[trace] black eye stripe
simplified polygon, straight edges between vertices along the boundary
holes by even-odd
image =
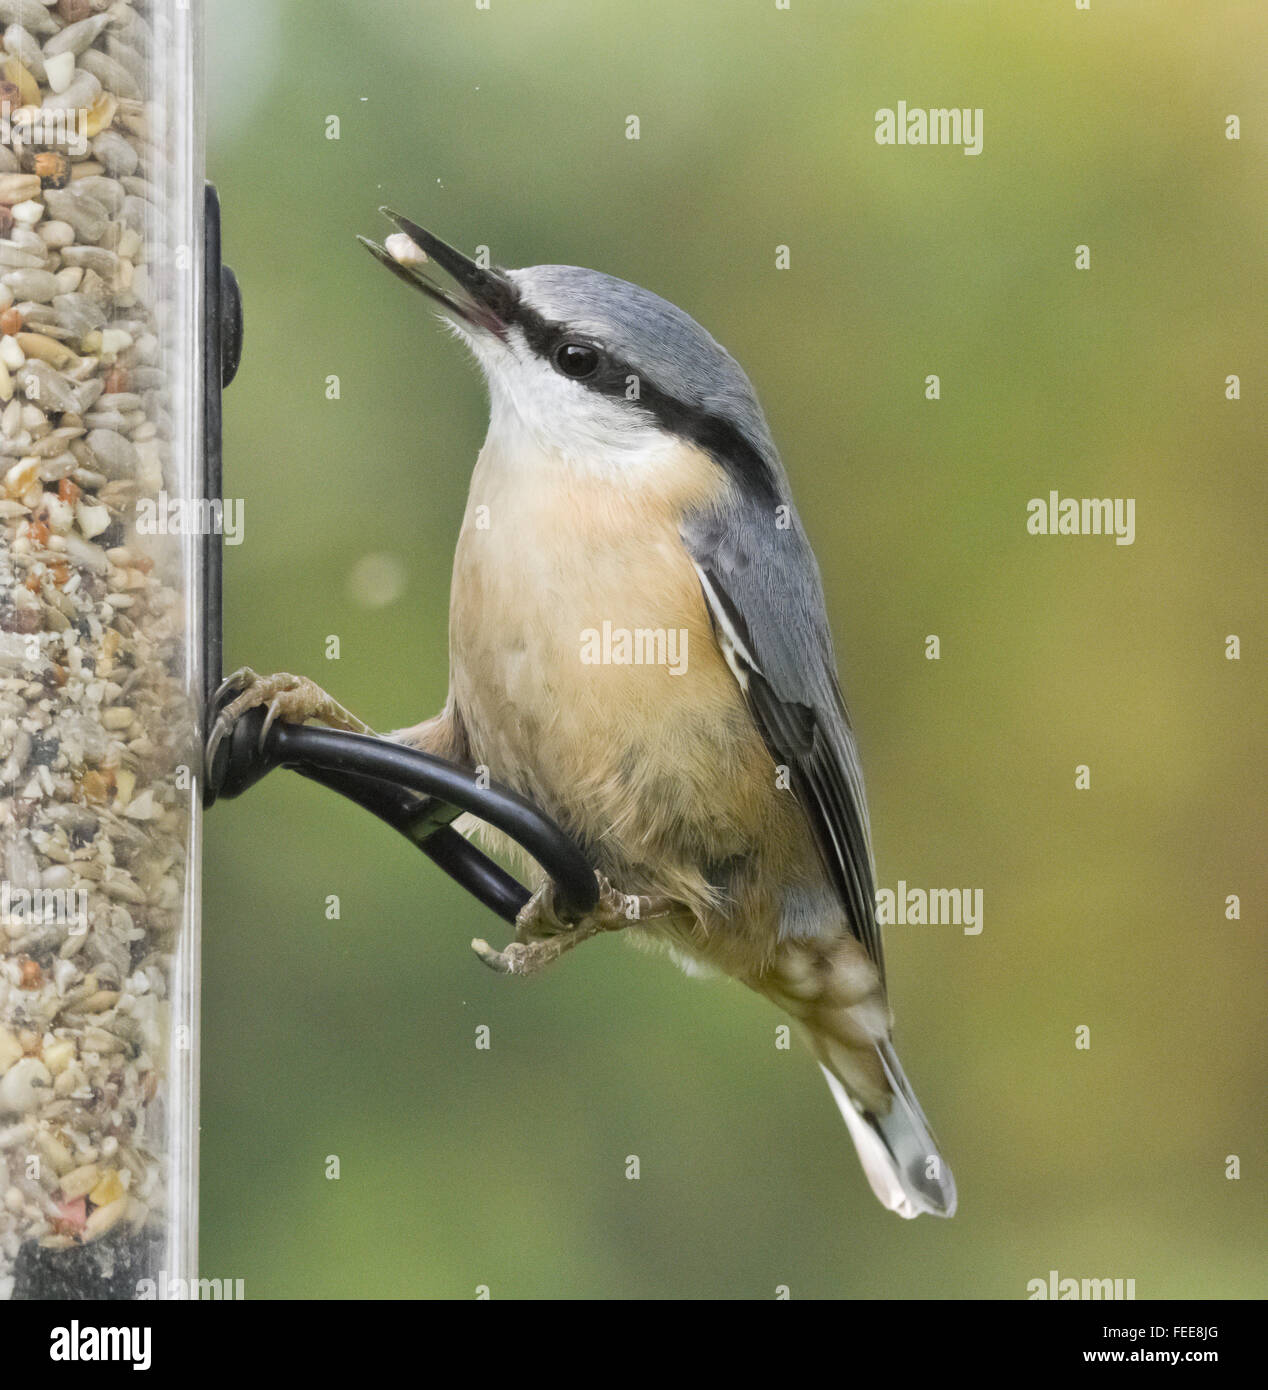
[[[712,457],[725,470],[761,496],[776,500],[783,496],[771,466],[753,442],[727,420],[712,412],[682,401],[661,389],[658,384],[627,362],[600,349],[600,366],[591,376],[577,381],[589,390],[608,397],[633,403],[666,430],[694,444]],[[520,300],[514,320],[531,350],[553,362],[552,353],[563,341],[585,342],[563,325],[548,320]],[[631,398],[630,381],[637,382],[637,395]]]

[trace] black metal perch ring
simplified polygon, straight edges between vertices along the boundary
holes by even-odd
[[[276,722],[259,745],[265,711],[256,708],[242,717],[219,746],[214,766],[208,769],[208,801],[240,795],[274,767],[286,766],[350,799],[393,827],[495,913],[511,923],[530,897],[525,887],[452,828],[452,821],[466,811],[515,839],[540,864],[554,882],[556,912],[577,919],[592,910],[598,902],[598,885],[591,864],[569,837],[526,798],[495,784],[480,787],[470,770],[406,746],[372,736]]]

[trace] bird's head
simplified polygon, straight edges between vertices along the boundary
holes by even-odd
[[[770,470],[775,451],[752,386],[735,360],[688,314],[651,291],[600,272],[573,266],[543,265],[511,270],[483,267],[405,217],[382,208],[398,230],[381,245],[359,238],[383,265],[438,304],[442,315],[470,345],[489,383],[494,429],[525,431],[544,447],[569,456],[603,457],[619,469],[622,460],[688,441],[714,455],[722,465],[756,477]]]

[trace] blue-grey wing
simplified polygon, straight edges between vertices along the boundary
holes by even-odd
[[[875,908],[875,873],[861,764],[839,682],[817,562],[792,505],[767,498],[746,498],[730,488],[722,506],[687,516],[681,534],[697,570],[719,643],[744,693],[747,705],[777,765],[788,767],[790,786],[805,816],[826,871],[846,914],[848,925],[884,978],[882,943]]]

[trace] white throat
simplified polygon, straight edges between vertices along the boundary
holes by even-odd
[[[565,377],[529,348],[519,329],[513,327],[506,342],[463,332],[481,366],[489,386],[491,415],[485,451],[531,468],[533,459],[547,458],[583,475],[609,477],[629,484],[672,467],[682,447],[681,441],[666,431],[637,406],[637,396],[607,396]],[[636,377],[625,385],[631,394],[639,389]]]

